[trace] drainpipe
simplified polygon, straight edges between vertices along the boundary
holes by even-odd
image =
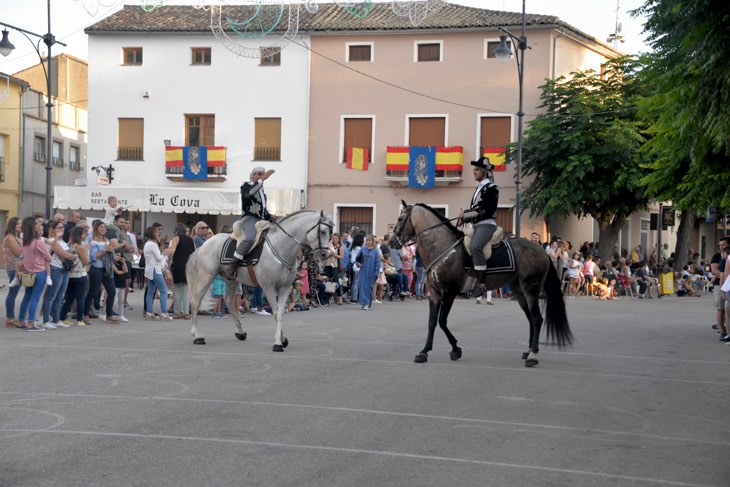
[[[26,147],[25,141],[26,133],[26,116],[24,104],[24,95],[28,90],[28,88],[22,87],[20,94],[20,109],[19,120],[21,128],[19,140],[20,159],[19,162],[19,197],[18,216],[25,214],[22,210],[25,195],[24,188],[25,157]]]

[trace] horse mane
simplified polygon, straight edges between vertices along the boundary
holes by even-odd
[[[447,228],[451,230],[454,235],[458,238],[460,238],[464,235],[462,231],[458,230],[451,222],[451,221],[444,216],[433,208],[425,204],[421,203],[417,203],[412,206],[417,206],[423,208],[427,210],[439,219]]]
[[[306,213],[315,212],[319,213],[320,211],[321,210],[311,209],[302,209],[287,215],[278,220],[278,222],[282,222],[286,220],[299,214]]]

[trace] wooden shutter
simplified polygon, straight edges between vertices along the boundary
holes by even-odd
[[[491,148],[504,147],[510,143],[511,125],[511,117],[482,117],[481,122],[480,147],[493,147]]]
[[[356,226],[367,235],[373,233],[373,208],[369,207],[339,207],[340,222],[339,227],[342,231],[348,231],[354,226]]]
[[[346,162],[346,156],[347,148],[351,147],[368,148],[368,163],[372,160],[371,156],[372,152],[371,148],[372,136],[372,119],[368,118],[350,118],[344,120],[344,147],[343,162]]]
[[[431,44],[418,44],[418,62],[440,61],[440,55],[441,45],[438,43],[433,43]]]
[[[350,45],[349,48],[349,62],[366,61],[371,61],[371,45]]]
[[[119,126],[119,147],[143,147],[144,119],[140,118],[118,118]]]
[[[281,136],[281,118],[255,118],[255,143],[254,160],[280,160]]]
[[[441,147],[445,145],[445,118],[441,117],[435,117],[431,118],[409,118],[409,146],[436,146]]]

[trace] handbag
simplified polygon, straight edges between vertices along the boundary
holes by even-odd
[[[62,267],[64,271],[68,272],[72,270],[73,269],[75,265],[75,261],[68,260],[64,260],[60,263],[62,263]]]
[[[18,277],[22,286],[27,287],[33,287],[35,283],[36,273],[25,271],[18,272]]]
[[[324,285],[324,289],[325,293],[330,294],[332,294],[336,292],[337,287],[337,283],[333,282],[325,282]]]
[[[384,274],[389,275],[393,275],[398,274],[398,273],[397,269],[393,266],[388,264],[386,264],[384,268]]]

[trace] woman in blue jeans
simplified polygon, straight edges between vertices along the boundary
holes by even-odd
[[[77,256],[74,262],[74,266],[68,274],[69,275],[66,299],[61,310],[60,319],[67,325],[85,326],[87,323],[84,319],[84,310],[88,278],[85,266],[89,264],[88,255],[88,248],[86,242],[87,230],[81,227],[76,227],[71,230],[69,241],[69,251]],[[77,319],[75,322],[67,319],[71,307],[74,302],[76,303]]]
[[[8,277],[8,282],[12,282],[16,275],[16,265],[19,260],[22,260],[22,241],[21,237],[22,231],[22,221],[17,217],[13,217],[9,219],[3,240],[3,248],[6,261],[6,269]],[[16,297],[21,287],[18,286],[8,288],[8,293],[5,300],[6,314],[6,328],[14,328],[18,323],[15,316]]]
[[[116,290],[113,278],[113,269],[106,270],[105,259],[113,259],[114,251],[113,245],[106,237],[106,226],[104,222],[100,220],[95,220],[92,225],[93,231],[93,236],[89,246],[89,258],[91,265],[89,272],[89,290],[86,300],[86,315],[90,314],[93,302],[99,298],[101,293],[101,286],[103,285],[107,293],[105,304],[106,309],[105,314],[107,323],[114,324],[119,323],[119,317],[113,310],[113,306],[116,294]]]
[[[146,242],[143,251],[145,259],[145,276],[148,282],[147,292],[145,297],[146,305],[145,319],[154,320],[158,319],[153,313],[153,305],[155,292],[159,289],[161,311],[159,319],[164,320],[172,320],[172,316],[167,315],[167,287],[163,271],[163,267],[165,267],[165,255],[171,254],[170,248],[161,253],[158,241],[156,228],[152,227],[148,227],[145,231]]]
[[[60,320],[60,309],[62,300],[67,288],[69,277],[69,272],[64,269],[62,262],[75,260],[75,255],[69,252],[67,243],[63,241],[64,223],[59,221],[52,221],[49,230],[49,242],[51,242],[51,269],[52,285],[46,290],[43,302],[43,328],[50,330],[58,328],[65,328],[69,327]]]
[[[42,238],[43,225],[33,217],[26,217],[22,224],[23,234],[22,249],[24,270],[35,274],[35,281],[33,287],[26,287],[24,296],[20,306],[19,323],[16,327],[28,331],[44,331],[44,328],[35,326],[34,319],[39,301],[45,287],[47,274],[46,267],[51,260],[51,256]]]

